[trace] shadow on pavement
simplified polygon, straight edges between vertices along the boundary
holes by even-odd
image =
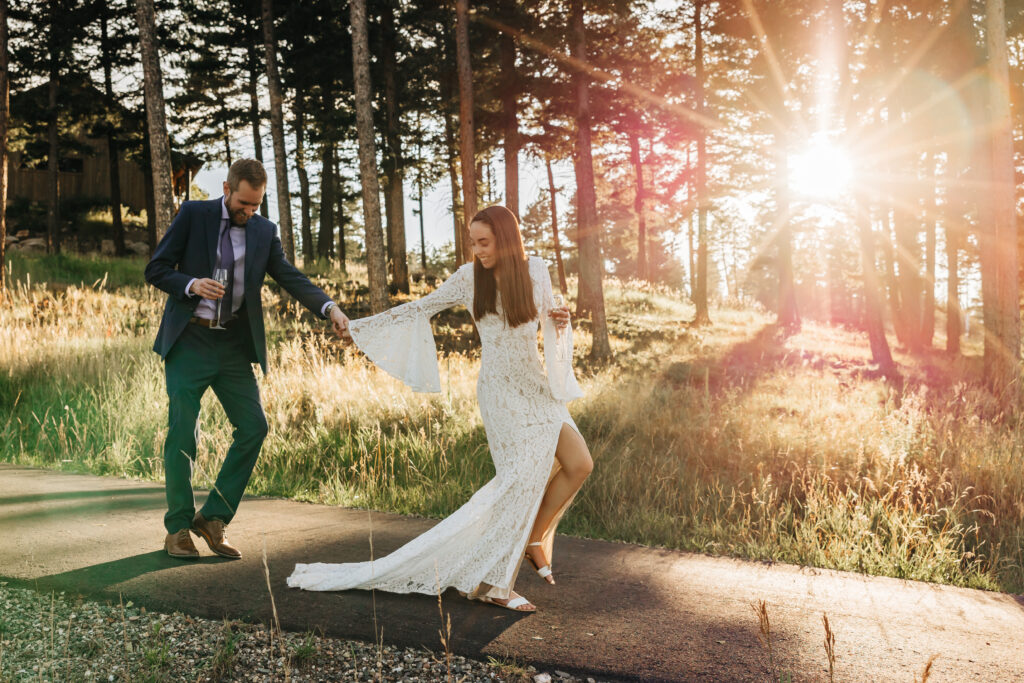
[[[138,492],[139,495],[127,495],[121,491],[103,491],[90,497],[99,498],[102,494],[102,499],[82,503],[30,508],[9,513],[0,512],[0,523],[9,524],[25,520],[37,521],[62,517],[73,518],[83,518],[98,513],[106,513],[158,509],[165,505],[165,494],[163,488],[148,488]],[[91,496],[64,496],[64,499],[70,498],[89,497]],[[42,498],[42,502],[50,502],[51,498]],[[59,493],[54,499],[60,500]]]
[[[39,577],[32,582],[35,586],[90,595],[97,595],[119,584],[159,571],[180,568],[185,561],[171,558],[163,550],[159,550],[52,575]],[[206,557],[202,560],[209,564],[227,563],[231,561],[222,558]]]
[[[52,502],[64,500],[87,498],[134,496],[144,495],[161,494],[165,491],[163,487],[149,487],[145,488],[122,488],[74,491],[65,491],[42,494],[31,494],[19,496],[12,496],[0,498],[0,506],[13,505],[40,502]]]

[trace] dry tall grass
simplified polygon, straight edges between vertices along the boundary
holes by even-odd
[[[922,359],[898,357],[909,379],[899,391],[871,372],[866,341],[856,333],[809,324],[796,336],[782,337],[763,313],[733,309],[714,310],[712,328],[690,331],[682,324],[693,312],[673,290],[612,281],[608,285],[608,310],[617,362],[610,367],[578,369],[587,397],[569,406],[596,457],[596,469],[562,523],[565,533],[1024,593],[1024,427],[1017,415],[1005,415],[977,383],[976,357],[951,361],[937,353]],[[441,358],[442,394],[416,395],[326,334],[324,325],[266,289],[271,373],[260,381],[271,430],[250,489],[254,493],[438,517],[452,511],[493,474],[474,397],[478,355],[473,349]],[[12,285],[13,302],[0,308],[0,460],[158,480],[161,476],[166,404],[161,362],[150,350],[164,296],[142,285],[108,289],[101,282],[55,288],[21,281]],[[204,399],[198,485],[209,486],[230,438],[230,427],[212,395]],[[446,349],[464,347],[464,317],[448,316],[435,327]],[[333,285],[341,276],[328,274],[321,281],[342,300],[356,288]],[[590,342],[585,323],[576,336],[579,356]]]

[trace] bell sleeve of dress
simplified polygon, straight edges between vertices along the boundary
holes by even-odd
[[[567,402],[582,397],[583,393],[576,380],[572,366],[573,356],[573,343],[571,322],[559,332],[549,313],[554,307],[553,293],[550,276],[546,263],[540,259],[536,259],[538,272],[537,277],[540,287],[540,296],[541,302],[540,311],[543,332],[545,364],[551,393],[556,400]]]
[[[432,293],[420,299],[393,308],[376,315],[350,321],[349,329],[351,336],[356,345],[373,363],[417,392],[440,392],[441,388],[436,348],[429,320],[436,313],[459,304],[465,304],[471,271],[463,266]]]

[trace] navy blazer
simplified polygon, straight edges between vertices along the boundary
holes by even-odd
[[[194,314],[201,297],[186,295],[185,289],[191,278],[212,278],[222,221],[222,198],[210,200],[184,202],[144,271],[146,281],[169,294],[153,349],[165,359]],[[320,312],[330,298],[286,259],[275,224],[255,213],[246,224],[246,242],[244,276],[244,298],[252,344],[251,362],[258,362],[267,373],[267,353],[261,294],[264,278],[268,274],[290,294],[319,317],[326,318]]]

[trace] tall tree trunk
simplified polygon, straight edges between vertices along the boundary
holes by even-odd
[[[567,282],[560,241],[558,226],[558,218],[556,202],[557,192],[554,182],[551,161],[550,157],[545,156],[545,160],[548,182],[550,198],[553,241],[560,290],[563,295],[568,295]]]
[[[143,172],[144,190],[147,218],[147,242],[149,257],[154,255],[157,244],[157,221],[155,195],[155,191],[152,172],[152,156],[148,126],[143,128],[143,162],[142,166]]]
[[[899,322],[902,318],[902,298],[895,267],[897,260],[893,230],[893,222],[891,206],[883,202],[879,227],[884,240],[885,273],[889,304],[898,342],[906,347],[905,326]]]
[[[707,132],[705,126],[699,125],[697,133],[697,164],[696,185],[698,224],[697,274],[694,294],[695,314],[694,325],[710,325],[708,291],[708,254],[707,215],[708,211],[707,184]],[[704,42],[702,13],[705,0],[696,0],[694,4],[695,51],[697,103],[697,111],[701,116],[705,116],[705,87]]]
[[[777,179],[776,186],[776,210],[778,273],[778,296],[777,325],[794,331],[800,328],[801,322],[796,297],[792,257],[792,233],[788,186],[787,188],[788,165],[786,151],[781,136],[776,136]]]
[[[505,181],[505,204],[519,219],[519,152],[521,144],[518,126],[518,97],[520,86],[519,78],[516,68],[516,46],[513,37],[505,32],[500,32],[498,38],[498,47],[500,56],[502,119],[504,133],[503,138],[503,146]],[[515,0],[502,0],[499,8],[504,22],[510,25],[515,25]]]
[[[960,354],[960,338],[963,333],[963,313],[960,304],[959,252],[965,245],[970,226],[968,217],[978,194],[974,188],[983,186],[985,161],[980,153],[985,146],[983,135],[977,135],[969,155],[965,157],[952,153],[947,154],[947,196],[945,204],[945,223],[947,283],[946,328],[946,351],[953,354]],[[970,3],[964,3],[950,20],[950,49],[969,58],[960,60],[958,76],[964,77],[982,69],[985,59],[979,44]],[[986,84],[982,79],[974,79],[975,85],[963,95],[972,129],[981,131],[987,125],[985,116]],[[979,219],[987,202],[983,200],[978,205]],[[957,152],[958,142],[954,140],[952,152]]]
[[[48,96],[48,145],[47,180],[49,200],[47,210],[47,252],[53,254],[60,253],[60,206],[59,165],[58,97],[61,55],[59,54],[58,41],[57,16],[60,11],[57,0],[49,0],[49,73]]]
[[[594,363],[606,362],[612,358],[605,313],[603,291],[603,268],[593,169],[589,93],[589,77],[583,72],[577,69],[573,74],[577,130],[575,142],[574,166],[577,184],[579,249],[579,289],[578,306],[590,312],[592,320],[592,332],[593,342],[589,358]],[[587,62],[587,49],[583,0],[570,0],[570,48],[572,57],[583,62]]]
[[[334,225],[335,221],[334,212],[335,204],[336,182],[334,173],[335,165],[335,143],[331,140],[324,140],[321,152],[320,212],[320,226],[317,244],[317,252],[318,258],[328,262],[334,259]]]
[[[991,118],[990,179],[990,220],[983,223],[980,238],[986,333],[984,355],[984,372],[989,383],[1000,392],[1016,384],[1020,374],[1020,327],[1017,260],[1018,240],[1015,207],[1015,187],[1013,151],[1013,119],[1006,93],[1011,92],[1008,64],[1005,5],[1004,0],[986,0],[986,40],[988,51],[988,73],[990,86],[989,109]]]
[[[418,212],[420,236],[421,268],[425,274],[427,267],[427,259],[425,241],[425,234],[423,198],[423,191],[422,178],[421,176],[417,178]]]
[[[933,153],[925,178],[928,195],[923,214],[925,232],[925,266],[924,287],[921,316],[922,324],[920,335],[921,346],[929,350],[933,344],[935,329],[935,295],[937,232],[938,190],[938,159]]]
[[[288,260],[294,262],[295,258],[294,235],[291,211],[283,114],[283,94],[277,65],[276,44],[274,33],[273,0],[262,0],[262,18],[268,83],[271,111],[271,131],[275,162],[275,176],[278,195],[277,199],[279,214],[278,222],[282,244]]]
[[[121,213],[121,193],[119,167],[120,153],[113,126],[106,126],[110,196],[110,205],[115,252],[118,257],[126,254],[125,233]],[[100,11],[101,39],[101,58],[104,76],[105,99],[108,113],[112,114],[116,107],[116,101],[112,86],[112,75],[113,57],[108,34],[108,9],[105,4]]]
[[[637,244],[637,278],[641,280],[649,280],[646,252],[646,218],[644,210],[645,190],[644,186],[643,167],[640,154],[639,140],[635,132],[630,131],[627,135],[629,141],[631,162],[633,166],[636,182],[636,192],[634,200],[634,208],[638,221]]]
[[[4,303],[7,297],[6,286],[6,258],[5,249],[7,232],[6,211],[8,188],[8,157],[7,148],[9,121],[9,76],[7,0],[0,0],[0,304]]]
[[[384,67],[385,125],[387,152],[385,156],[386,172],[386,192],[388,212],[387,231],[388,260],[392,284],[398,291],[408,294],[410,290],[407,256],[404,197],[404,164],[401,134],[398,87],[396,80],[397,67],[396,54],[398,47],[395,29],[393,0],[387,0],[382,13],[382,62]]]
[[[347,252],[345,240],[345,228],[346,220],[344,203],[346,198],[344,190],[344,186],[339,166],[338,160],[336,157],[334,173],[336,181],[336,188],[335,192],[337,211],[338,235],[338,240],[337,249],[339,257],[340,267],[343,272],[347,272]]]
[[[329,261],[333,258],[334,211],[335,181],[334,177],[335,157],[335,135],[333,125],[325,121],[321,151],[320,214],[320,225],[317,246],[318,259]],[[333,76],[325,72],[321,86],[321,97],[324,111],[330,112],[334,110]]]
[[[951,167],[948,172],[952,180],[948,185],[945,207],[945,235],[947,282],[946,325],[946,351],[951,354],[960,354],[960,338],[962,334],[962,312],[960,304],[959,253],[963,238],[964,204],[962,191],[954,186],[959,184]]]
[[[373,116],[371,101],[372,95],[369,66],[369,54],[365,0],[350,0],[350,21],[352,29],[353,59],[359,159],[366,236],[365,239],[371,310],[375,315],[387,308],[387,273],[380,210],[380,191],[377,174]]]
[[[874,237],[871,228],[870,216],[862,211],[857,214],[856,220],[858,227],[861,252],[861,261],[865,306],[865,323],[873,360],[884,374],[890,376],[896,371],[885,332],[881,298],[875,259]]]
[[[249,53],[248,86],[248,91],[250,102],[250,108],[249,115],[253,138],[255,159],[262,164],[264,161],[262,137],[260,128],[261,120],[258,91],[258,61],[256,57],[256,47],[254,43],[248,46]],[[265,217],[269,217],[269,205],[266,191],[261,202],[260,213]]]
[[[894,204],[896,261],[898,267],[897,280],[900,294],[901,316],[896,324],[903,329],[903,336],[908,351],[913,354],[921,353],[921,305],[923,290],[921,272],[921,250],[919,245],[921,185],[916,157],[916,153],[902,155],[897,164],[902,176],[912,180],[904,185],[902,195]],[[895,125],[899,129],[906,125],[901,105],[897,104],[895,108]]]
[[[150,146],[157,231],[167,230],[173,217],[173,192],[171,184],[172,175],[168,134],[165,115],[165,104],[156,35],[155,13],[153,0],[137,0],[136,10],[141,47],[145,92],[147,121],[150,138]]]
[[[468,33],[468,0],[456,0],[456,48],[459,92],[460,113],[459,118],[464,219],[462,243],[462,252],[457,259],[457,263],[461,264],[472,260],[472,252],[469,246],[468,231],[469,223],[477,212],[477,184],[475,170],[475,161],[473,88]]]
[[[301,200],[301,227],[303,261],[308,264],[315,260],[314,244],[311,226],[311,205],[309,179],[305,161],[305,153],[304,98],[302,92],[297,92],[294,105],[295,121],[296,150],[295,154],[297,175],[299,179]]]
[[[222,121],[222,135],[225,148],[226,165],[229,169],[233,162],[233,157],[231,147],[230,131],[228,127],[226,108],[222,101],[221,105]]]
[[[695,194],[693,176],[693,169],[691,161],[691,144],[687,142],[686,153],[686,160],[687,177],[686,184],[686,202],[690,207],[687,220],[688,258],[688,274],[691,300],[696,301],[696,271],[695,232],[695,222],[696,212],[692,205],[693,199]]]
[[[455,131],[456,127],[451,107],[446,104],[442,108],[445,127],[445,144],[448,155],[447,164],[451,191],[454,245],[456,264],[461,264],[465,262],[464,255],[463,239],[467,232],[463,225],[465,218],[460,201],[461,191],[459,187],[457,149],[455,137]],[[450,77],[441,79],[442,100],[446,103],[450,103],[453,99],[454,85]]]

